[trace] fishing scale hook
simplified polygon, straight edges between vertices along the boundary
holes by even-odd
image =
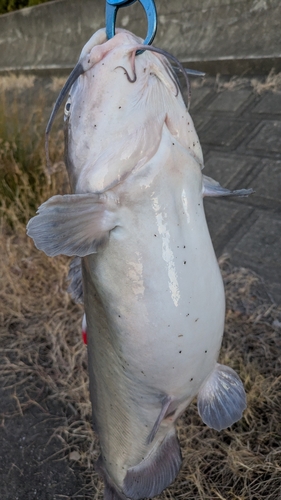
[[[138,0],[106,0],[106,30],[107,38],[110,39],[114,37],[115,33],[115,26],[118,9],[122,7],[127,7],[131,5]],[[147,18],[148,27],[147,31],[147,35],[144,41],[144,45],[151,45],[155,37],[157,29],[157,13],[154,0],[139,0],[146,14]],[[139,51],[138,54],[139,54],[143,51]]]

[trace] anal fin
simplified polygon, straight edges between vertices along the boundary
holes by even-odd
[[[219,431],[230,426],[241,418],[244,411],[247,405],[245,391],[242,383],[236,372],[231,368],[221,364],[217,364],[215,368],[200,389],[197,399],[198,412],[204,423],[210,427]]]
[[[179,443],[174,428],[172,428],[158,447],[146,458],[136,466],[132,467],[128,470],[123,483],[123,493],[132,500],[139,500],[145,498],[151,498],[159,494],[175,480],[181,466],[182,460]]]
[[[230,190],[221,186],[218,182],[211,178],[207,176],[203,175],[203,196],[215,197],[228,196],[237,196],[242,197],[247,196],[254,193],[253,189],[248,189]]]
[[[34,241],[35,245],[38,249],[42,250],[49,256],[55,256],[61,254],[69,256],[77,256],[82,257],[97,252],[99,248],[107,242],[109,238],[109,233],[117,224],[116,212],[117,208],[117,202],[109,197],[105,194],[75,194],[62,196],[60,195],[54,196],[40,206],[38,210],[37,215],[30,220],[27,226],[27,233]]]

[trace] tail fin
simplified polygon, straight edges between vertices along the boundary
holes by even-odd
[[[133,500],[137,500],[145,498],[150,498],[159,494],[175,480],[181,466],[182,460],[179,444],[174,427],[167,435],[161,445],[151,454],[136,466],[128,469],[123,485],[123,491],[126,496]]]

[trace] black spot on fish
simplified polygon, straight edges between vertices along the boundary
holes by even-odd
[[[186,248],[185,244],[183,247],[184,248]]]
[[[207,350],[205,350],[205,353],[207,353]]]
[[[190,316],[189,315],[189,314],[190,313],[186,314],[186,317]]]
[[[193,378],[191,378],[190,381],[193,381]]]
[[[181,334],[179,335],[177,336],[179,337],[183,337],[183,335]]]
[[[200,319],[198,318],[194,321],[196,322]]]
[[[119,109],[121,109],[121,106],[119,106]]]
[[[179,351],[179,353],[182,353],[182,351]]]
[[[186,261],[184,261],[184,264],[186,264]]]
[[[158,235],[154,234],[154,238],[155,237]]]

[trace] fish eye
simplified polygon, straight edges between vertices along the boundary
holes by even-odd
[[[70,113],[71,104],[70,95],[65,105],[64,112],[65,117],[67,117],[71,114]]]

